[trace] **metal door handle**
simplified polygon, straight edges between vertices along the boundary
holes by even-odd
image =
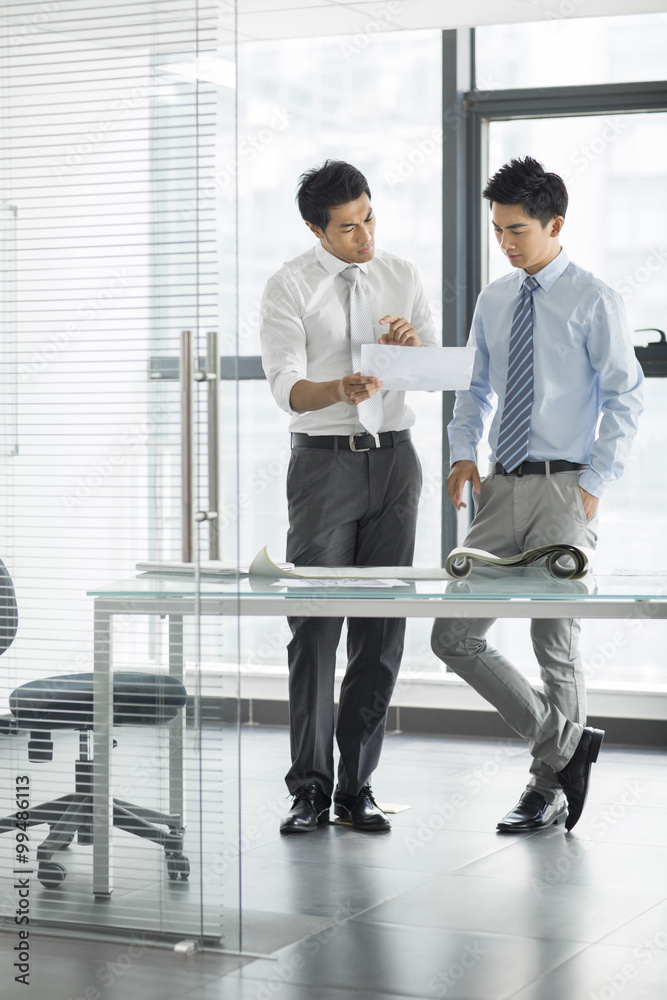
[[[208,332],[207,337],[206,371],[193,371],[192,331],[181,331],[180,381],[181,409],[181,475],[182,497],[182,561],[188,563],[194,562],[194,522],[209,521],[209,559],[216,560],[220,558],[218,505],[219,501],[219,418],[218,397],[220,378],[220,361],[217,332]],[[193,485],[194,481],[194,444],[193,385],[195,381],[207,383],[208,491],[208,510],[194,513]]]
[[[180,375],[181,421],[181,497],[182,525],[182,560],[186,563],[193,563],[193,388],[192,355],[192,334],[190,330],[181,332]]]

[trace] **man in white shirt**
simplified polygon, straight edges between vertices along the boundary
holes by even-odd
[[[476,350],[471,389],[458,392],[453,419],[448,428],[452,464],[446,492],[458,510],[466,481],[473,484],[475,516],[465,545],[507,556],[554,541],[594,548],[597,537],[597,507],[605,488],[623,473],[642,407],[642,373],[636,359],[621,297],[593,275],[571,262],[559,242],[569,198],[563,180],[530,157],[506,163],[489,181],[483,195],[490,203],[495,234],[514,271],[487,286],[478,297],[470,342]],[[501,833],[518,833],[546,828],[565,821],[567,831],[575,825],[584,806],[592,763],[596,760],[604,733],[586,726],[585,680],[578,646],[580,627],[578,619],[531,619],[531,636],[543,683],[543,692],[534,688],[502,654],[488,646],[485,637],[494,620],[438,620],[433,627],[433,652],[495,706],[514,731],[528,740],[533,759],[529,783],[518,803],[497,825]],[[474,454],[495,398],[499,403],[488,434],[493,461],[488,477],[480,478]]]
[[[264,370],[279,407],[291,414],[292,452],[287,481],[289,524],[286,558],[295,564],[334,566],[411,565],[413,554],[417,510],[421,486],[421,467],[409,437],[415,414],[406,406],[403,392],[383,390],[380,379],[363,375],[352,362],[360,340],[414,347],[437,346],[432,319],[419,277],[413,265],[375,247],[375,222],[368,181],[354,166],[330,160],[300,177],[297,199],[301,216],[318,241],[313,248],[286,264],[267,282],[262,302],[261,337]],[[343,618],[289,618],[293,638],[288,646],[292,765],[285,780],[294,799],[290,814],[281,822],[281,832],[309,832],[328,819],[332,796],[335,813],[362,831],[386,831],[391,825],[373,798],[369,780],[379,761],[387,711],[402,657],[405,620],[348,618],[348,663],[340,694],[337,720],[334,728],[334,670]],[[340,754],[336,789],[333,756],[334,730]]]

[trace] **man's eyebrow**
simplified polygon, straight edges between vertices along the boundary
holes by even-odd
[[[358,224],[357,223],[351,222],[344,222],[339,224],[339,228],[343,228],[352,227]],[[373,211],[371,210],[363,221],[366,222],[370,221],[373,215]]]
[[[527,223],[517,223],[504,227],[510,229],[514,229],[527,226]],[[492,225],[493,223],[494,228],[498,229],[502,228],[492,220]]]

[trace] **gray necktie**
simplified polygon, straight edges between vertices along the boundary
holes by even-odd
[[[339,272],[349,284],[349,323],[352,369],[353,373],[361,371],[361,344],[366,343],[376,343],[371,313],[368,302],[360,281],[361,271],[355,264]],[[376,435],[380,430],[384,421],[384,411],[381,391],[377,393],[357,406],[358,419],[370,434]]]
[[[520,299],[515,311],[510,335],[508,369],[505,397],[496,450],[496,458],[507,472],[513,472],[529,455],[529,441],[533,394],[533,292],[538,286],[537,280],[530,275],[523,282]]]

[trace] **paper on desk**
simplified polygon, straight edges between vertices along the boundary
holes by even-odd
[[[314,578],[309,579],[290,577],[273,581],[272,586],[278,586],[288,588],[305,589],[352,588],[375,588],[380,589],[405,586],[405,580],[382,578],[364,579],[339,577],[335,578]]]
[[[382,567],[378,566],[360,567],[345,566],[341,567],[321,567],[315,566],[295,567],[291,564],[277,564],[271,559],[265,546],[254,558],[249,568],[249,576],[276,579],[288,578],[301,580],[308,579],[330,580],[334,578],[356,581],[363,579],[415,580],[452,579],[444,568],[424,568],[395,566],[391,567]]]
[[[140,562],[134,565],[137,571],[152,574],[183,576],[194,576],[197,568],[194,563],[186,562],[170,561],[172,562]],[[248,575],[248,569],[230,561],[212,560],[200,561],[198,568],[200,575],[206,577],[235,577]]]
[[[473,347],[409,347],[375,344],[361,344],[361,374],[377,376],[383,381],[385,390],[426,390],[431,391],[465,389],[470,387],[475,351]]]

